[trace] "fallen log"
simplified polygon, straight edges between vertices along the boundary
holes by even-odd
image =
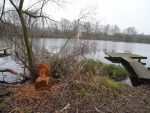
[[[22,79],[24,80],[13,82],[1,81],[0,80],[0,84],[6,85],[7,86],[11,86],[12,84],[12,86],[20,84],[24,84],[25,83],[29,80],[31,79]]]
[[[0,69],[0,72],[9,72],[9,73],[17,75],[24,78],[25,79],[29,79],[29,77],[23,73],[20,73],[12,69],[6,68],[4,69]]]

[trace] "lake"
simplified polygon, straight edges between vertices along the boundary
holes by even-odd
[[[128,53],[132,53],[142,55],[147,57],[147,59],[141,61],[145,63],[146,63],[146,67],[150,67],[150,51],[149,53],[150,48],[150,44],[136,43],[117,42],[110,41],[96,40],[95,40],[82,40],[82,42],[86,43],[90,45],[90,44],[94,43],[95,46],[96,44],[96,50],[93,52],[86,54],[86,57],[94,59],[98,59],[105,63],[110,64],[108,63],[112,63],[104,58],[105,57],[104,50],[106,51],[115,52],[120,52],[124,53],[124,52]],[[40,44],[41,46],[46,48],[49,52],[59,52],[61,48],[66,42],[68,40],[64,39],[57,39],[45,38],[41,38],[40,40],[39,38]],[[9,56],[10,57],[0,58],[0,68],[10,68],[14,69],[18,71],[22,71],[23,70],[19,64],[15,63],[15,61]],[[11,81],[16,81],[17,77],[15,77],[8,73],[3,73],[9,76],[4,80]],[[2,73],[0,73],[0,79],[2,80],[3,78]]]
[[[105,63],[112,63],[110,62],[103,57],[107,56],[104,54],[104,50],[107,51],[114,52],[131,53],[142,55],[147,57],[147,59],[141,61],[145,63],[146,63],[146,67],[150,67],[150,44],[136,43],[119,42],[108,41],[98,40],[84,40],[85,44],[87,41],[88,45],[90,43],[95,43],[96,45],[96,51],[91,53],[87,55],[86,56],[90,58],[97,59],[98,59],[104,62]],[[58,52],[63,45],[65,44],[66,40],[67,39],[53,39],[43,38],[45,39],[41,39],[41,43],[43,47],[44,46],[48,51],[49,49],[49,52],[54,52],[52,51]]]

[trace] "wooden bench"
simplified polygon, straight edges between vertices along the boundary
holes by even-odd
[[[2,51],[4,53],[0,53],[0,58],[1,57],[9,56],[11,54],[7,53],[8,48],[9,49],[11,48],[9,47],[0,46],[0,52]]]

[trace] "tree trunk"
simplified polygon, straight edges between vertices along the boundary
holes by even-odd
[[[29,33],[25,20],[23,16],[23,14],[22,10],[17,10],[21,23],[23,31],[23,35],[25,43],[26,49],[28,60],[29,70],[31,74],[31,79],[32,79],[34,71],[34,62],[32,50],[31,44],[29,38]]]

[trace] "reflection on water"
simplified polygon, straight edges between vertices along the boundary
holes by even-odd
[[[89,58],[98,59],[104,62],[105,63],[112,63],[104,58],[105,57],[104,50],[106,51],[115,52],[120,52],[124,53],[124,52],[128,53],[132,53],[142,55],[147,57],[147,59],[142,61],[142,62],[146,63],[146,67],[150,67],[150,54],[149,49],[150,51],[150,45],[148,44],[138,43],[134,43],[116,42],[109,41],[93,40],[84,40],[84,42],[93,43],[95,43],[97,48],[95,52],[92,52],[85,55],[85,56]],[[65,39],[55,39],[41,38],[39,41],[36,39],[38,45],[41,45],[41,47],[45,47],[49,52],[59,52],[61,48],[62,47],[63,47],[67,40]],[[18,71],[22,71],[22,69],[19,64],[16,64],[12,59],[10,56],[5,58],[0,58],[0,68],[9,68],[16,69]],[[12,80],[16,79],[17,78],[12,78],[12,76],[7,77]],[[0,74],[0,79],[2,79],[1,72]],[[9,75],[11,74],[6,73]],[[40,40],[40,44],[39,42]]]
[[[15,62],[11,57],[12,56],[10,56],[6,57],[0,58],[0,67],[1,69],[8,68],[16,70],[19,72],[22,72],[23,70],[20,65]],[[2,73],[0,71],[0,81],[1,79],[2,81],[4,76],[5,78],[4,80],[9,82],[9,81],[14,82],[20,79],[21,78],[17,78],[19,77],[12,75],[14,74],[6,73],[8,72]],[[8,76],[5,77],[6,74]]]
[[[129,85],[129,86],[133,86],[132,85],[130,78],[129,77],[127,78],[126,79],[121,81],[121,82]]]
[[[147,59],[142,61],[142,62],[146,63],[146,67],[150,67],[150,52],[148,52],[150,49],[150,45],[148,44],[138,43],[134,43],[118,42],[107,41],[97,40],[87,40],[84,42],[92,42],[96,44],[97,45],[96,52],[92,52],[92,53],[85,55],[90,58],[102,60],[105,63],[112,63],[110,62],[103,57],[105,57],[104,50],[107,51],[114,52],[131,53],[142,55],[147,57]],[[58,51],[60,51],[60,48],[65,44],[66,40],[67,39],[53,39],[43,38],[45,39],[41,39],[41,43],[44,42],[42,45],[44,45],[49,52]]]

